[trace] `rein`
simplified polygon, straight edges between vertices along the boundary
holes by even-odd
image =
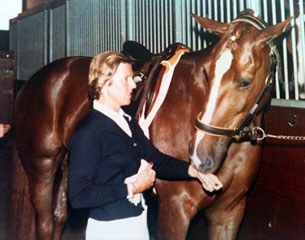
[[[268,74],[265,80],[265,84],[264,86],[248,114],[243,120],[238,128],[232,129],[209,125],[204,123],[200,121],[199,117],[201,113],[198,115],[195,123],[195,127],[199,130],[204,132],[210,135],[222,137],[221,136],[229,137],[236,141],[247,140],[254,141],[259,140],[258,135],[259,133],[263,133],[262,129],[258,127],[249,128],[248,126],[251,121],[255,122],[255,118],[258,111],[258,107],[260,103],[264,97],[266,93],[272,88],[275,70],[277,61],[276,47],[271,43],[269,45],[271,49],[270,53],[269,66]],[[232,21],[232,23],[241,22],[245,22],[250,24],[256,28],[261,30],[266,28],[266,24],[259,19],[252,17],[253,16],[244,15]]]

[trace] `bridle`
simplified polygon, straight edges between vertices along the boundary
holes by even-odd
[[[265,80],[265,84],[255,102],[246,117],[242,121],[239,127],[233,128],[234,129],[228,128],[215,126],[204,123],[200,121],[201,112],[196,118],[195,127],[199,130],[211,135],[216,136],[220,136],[229,137],[236,141],[247,140],[253,141],[260,140],[258,137],[259,133],[265,132],[259,127],[255,126],[251,128],[248,127],[249,123],[255,119],[257,115],[259,108],[260,104],[264,98],[266,93],[271,90],[273,85],[274,75],[277,63],[277,58],[278,54],[275,46],[271,43],[269,43],[270,49],[269,67],[268,74]],[[248,15],[244,15],[239,17],[232,21],[232,23],[241,22],[245,22],[250,24],[260,30],[266,29],[267,25],[261,19]]]

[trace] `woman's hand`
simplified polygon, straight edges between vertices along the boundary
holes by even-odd
[[[216,175],[212,174],[213,173],[204,174],[200,172],[192,166],[190,166],[188,171],[190,176],[197,178],[201,183],[204,189],[210,192],[216,191],[222,188],[223,186],[221,182]]]
[[[140,193],[152,187],[154,184],[156,177],[156,172],[152,169],[153,165],[153,164],[148,164],[142,171],[138,172],[138,175],[136,179],[132,184],[134,188],[134,194]]]

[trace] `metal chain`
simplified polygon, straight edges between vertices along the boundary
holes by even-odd
[[[280,135],[266,134],[264,130],[263,129],[259,127],[255,127],[254,129],[261,134],[261,137],[257,138],[257,140],[262,140],[268,137],[271,138],[280,139],[280,140],[297,141],[305,141],[305,136],[294,136],[284,135]]]
[[[266,137],[279,139],[284,140],[300,141],[305,141],[305,136],[294,136],[282,135],[278,135],[266,134]]]

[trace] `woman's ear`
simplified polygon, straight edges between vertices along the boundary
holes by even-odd
[[[107,88],[111,85],[110,81],[108,81],[104,82],[103,84],[101,84],[100,88],[102,89],[100,90]]]

